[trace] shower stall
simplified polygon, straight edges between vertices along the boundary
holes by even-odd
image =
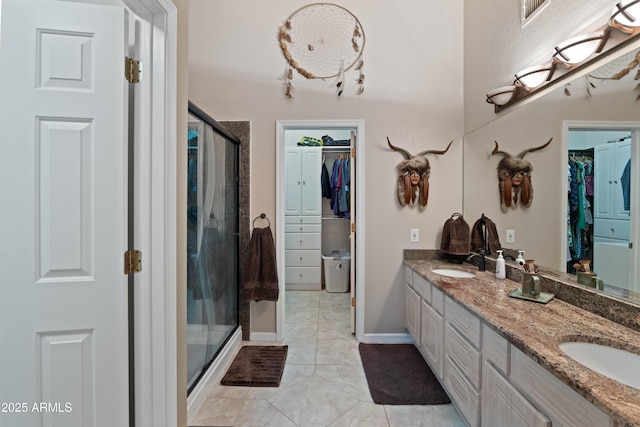
[[[239,326],[239,152],[240,140],[199,108],[189,101],[188,144],[187,211],[187,371],[188,391],[191,392],[210,365]]]

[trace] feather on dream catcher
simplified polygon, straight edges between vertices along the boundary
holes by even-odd
[[[279,43],[284,56],[289,65],[284,78],[286,96],[293,99],[293,69],[308,79],[334,79],[331,85],[340,97],[346,86],[345,73],[352,69],[358,72],[356,94],[362,94],[364,90],[363,55],[365,36],[361,23],[350,11],[338,5],[327,3],[314,3],[303,7],[294,12],[281,27],[279,33]]]

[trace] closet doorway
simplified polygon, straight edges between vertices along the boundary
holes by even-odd
[[[285,311],[285,290],[313,290],[351,293],[351,330],[359,341],[363,334],[364,269],[364,212],[361,208],[364,204],[364,149],[364,120],[354,120],[314,121],[276,121],[276,244],[281,292],[276,307],[276,335],[278,340],[284,339]],[[323,191],[323,168],[325,177],[325,186],[330,185],[332,189]],[[348,277],[344,277],[347,272],[331,270],[345,268],[349,270]],[[340,172],[340,183],[337,189],[335,177]]]
[[[640,267],[633,242],[638,242],[639,232],[637,219],[638,205],[638,190],[634,185],[637,180],[637,166],[640,162],[640,151],[638,147],[640,136],[640,122],[565,122],[564,134],[567,148],[568,188],[567,195],[567,272],[574,273],[573,265],[580,260],[587,259],[591,261],[591,267],[604,282],[605,289],[613,292],[638,291],[637,286]]]

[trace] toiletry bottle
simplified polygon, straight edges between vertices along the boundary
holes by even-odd
[[[518,255],[515,261],[519,268],[522,270],[525,263],[524,255],[524,251],[522,250],[518,250]]]
[[[505,279],[506,277],[506,273],[505,260],[502,254],[503,250],[498,250],[498,257],[496,260],[496,272],[495,277],[498,279]]]

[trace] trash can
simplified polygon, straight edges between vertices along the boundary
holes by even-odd
[[[324,265],[325,289],[328,292],[345,292],[349,291],[350,263],[350,256],[349,252],[343,253],[334,250],[331,255],[322,255]]]

